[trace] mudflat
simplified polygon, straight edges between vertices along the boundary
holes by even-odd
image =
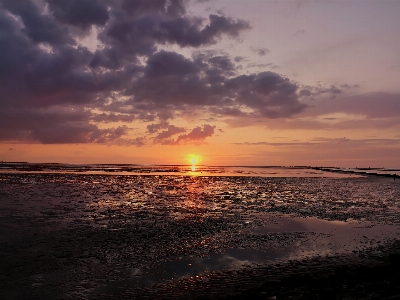
[[[134,175],[130,176],[82,174],[4,173],[0,175],[1,264],[0,288],[3,299],[214,299],[255,297],[261,299],[335,299],[383,299],[398,296],[398,275],[394,270],[398,267],[400,185],[395,181],[385,178],[318,178],[296,177],[284,178],[225,176]]]

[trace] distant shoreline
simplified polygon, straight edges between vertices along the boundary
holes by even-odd
[[[400,178],[400,168],[345,168],[317,166],[237,166],[177,165],[149,165],[127,164],[75,164],[53,163],[4,162],[3,162],[0,165],[0,173],[49,173],[60,174],[64,173],[69,174],[130,175],[156,175],[211,176],[240,176],[249,177],[253,176],[258,177],[313,177],[346,178],[350,177],[354,178],[372,176],[391,178],[395,180]]]

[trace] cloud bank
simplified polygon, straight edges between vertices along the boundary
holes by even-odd
[[[187,9],[188,2],[183,0],[130,1],[126,0],[60,0],[22,1],[0,0],[0,123],[1,129],[0,140],[5,141],[50,143],[110,143],[141,146],[152,139],[153,143],[163,144],[202,143],[214,134],[216,125],[204,124],[200,127],[182,128],[169,123],[178,115],[198,110],[202,116],[213,117],[288,118],[304,110],[308,106],[301,102],[298,84],[279,74],[272,72],[241,74],[235,59],[226,54],[215,51],[204,51],[203,47],[217,44],[223,38],[238,39],[243,32],[252,29],[248,21],[219,14],[211,14],[204,18],[189,13]],[[142,137],[129,138],[130,128],[126,125],[110,125],[117,122],[152,122]],[[81,42],[85,37],[97,35],[97,46],[91,47]],[[191,50],[192,56],[188,57],[171,50],[169,46]],[[264,47],[255,50],[261,57],[270,51]]]

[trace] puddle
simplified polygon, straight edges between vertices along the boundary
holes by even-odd
[[[185,256],[159,264],[156,268],[148,270],[144,273],[136,272],[136,277],[131,281],[132,285],[149,287],[164,281],[195,277],[217,270],[223,271],[238,270],[244,267],[251,267],[274,263],[280,261],[300,259],[315,256],[343,254],[362,250],[370,245],[382,242],[388,238],[399,238],[399,228],[395,225],[374,224],[370,222],[357,222],[331,221],[314,218],[270,217],[267,226],[246,230],[244,233],[262,240],[266,238],[274,241],[266,246],[258,245],[258,249],[252,248],[228,248],[222,254],[212,253],[204,257]],[[288,234],[294,234],[294,238],[280,245],[278,240]]]
[[[244,267],[248,267],[258,263],[263,263],[267,261],[273,261],[279,259],[283,259],[288,256],[294,250],[289,247],[276,249],[265,249],[264,251],[253,249],[227,249],[224,254],[211,254],[205,257],[182,257],[177,260],[167,262],[160,264],[157,268],[147,271],[146,274],[140,274],[140,272],[136,272],[136,278],[133,278],[131,284],[148,287],[166,280],[173,280],[192,277],[198,277],[212,271],[224,271],[237,270]]]
[[[257,234],[264,234],[284,232],[304,232],[315,233],[315,236],[310,236],[296,244],[295,248],[290,255],[290,259],[300,259],[304,257],[316,255],[334,255],[360,251],[364,250],[370,246],[382,243],[388,239],[398,239],[400,235],[400,229],[398,225],[381,224],[367,221],[349,221],[351,222],[322,220],[314,217],[304,218],[295,217],[297,218],[280,218],[272,219],[270,223],[265,226],[250,231]]]
[[[347,235],[356,234],[365,234],[371,236],[375,235],[382,231],[386,232],[398,227],[391,225],[382,225],[382,224],[365,221],[353,221],[325,220],[314,217],[301,218],[301,217],[284,217],[272,218],[274,217],[268,219],[268,225],[251,230],[251,232],[265,234],[273,232],[293,232],[300,231],[313,232],[343,234]]]

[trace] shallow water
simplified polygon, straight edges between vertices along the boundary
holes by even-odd
[[[219,275],[303,258],[361,251],[375,245],[382,244],[391,239],[399,239],[399,214],[400,182],[384,178],[337,178],[206,176],[155,175],[151,176],[132,176],[79,174],[3,173],[0,177],[0,218],[2,226],[0,230],[2,267],[1,288],[8,299],[35,298],[105,298],[117,295],[142,298],[141,292],[166,288],[170,290],[182,285],[188,290],[202,289],[212,287]],[[219,291],[226,282],[219,280],[215,289]],[[235,281],[235,276],[229,278],[231,283]]]
[[[45,174],[58,173],[83,174],[96,175],[107,175],[111,174],[116,175],[170,175],[193,176],[230,176],[253,177],[321,177],[338,178],[363,177],[357,174],[331,172],[319,169],[313,169],[309,167],[272,167],[266,166],[262,167],[250,166],[212,166],[198,165],[194,166],[186,165],[151,165],[147,166],[139,165],[129,165],[95,164],[85,165],[63,164],[45,164],[23,163],[0,163],[0,169],[2,172],[15,173],[41,173]]]

